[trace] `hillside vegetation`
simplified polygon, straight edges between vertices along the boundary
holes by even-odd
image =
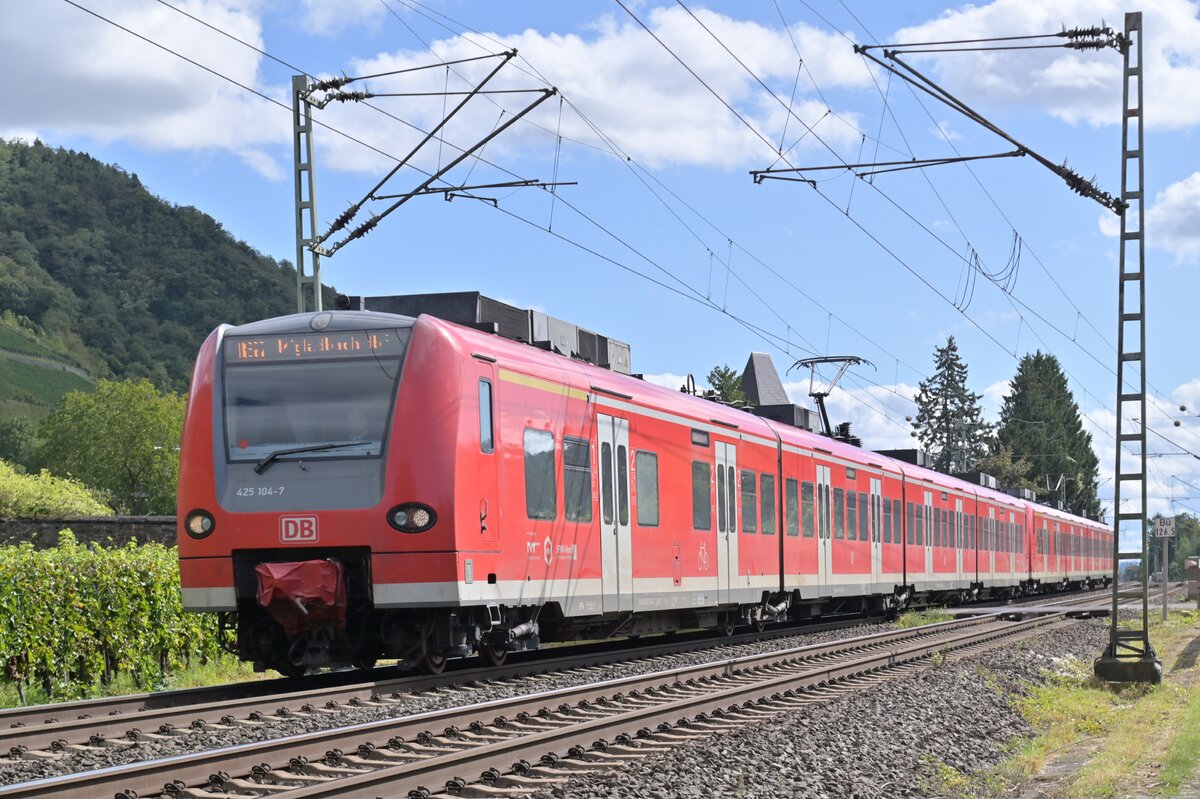
[[[0,141],[0,365],[7,368],[0,386],[0,414],[38,415],[67,390],[91,385],[77,371],[92,378],[146,378],[163,390],[186,391],[194,356],[205,335],[221,322],[236,323],[294,312],[294,271],[288,263],[277,261],[232,238],[214,219],[194,208],[174,206],[152,195],[133,174],[100,162],[86,154],[34,144]]]

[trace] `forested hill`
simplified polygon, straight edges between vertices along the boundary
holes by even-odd
[[[294,312],[295,273],[290,265],[263,255],[230,236],[213,218],[194,208],[174,206],[150,194],[136,176],[84,154],[45,146],[0,141],[0,326],[37,342],[42,348],[86,370],[93,377],[146,377],[163,389],[186,390],[195,354],[204,337],[220,322],[236,323]]]

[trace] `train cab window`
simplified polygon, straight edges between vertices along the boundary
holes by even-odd
[[[590,441],[564,436],[563,443],[564,510],[567,521],[592,522],[592,478],[590,454]]]
[[[859,536],[859,540],[865,541],[870,540],[870,501],[867,494],[859,491],[858,496],[860,509],[858,526]]]
[[[549,431],[526,428],[524,434],[525,491],[527,518],[552,521],[556,516],[555,446],[553,434]]]
[[[640,526],[659,526],[659,495],[657,454],[652,452],[636,451],[635,456],[636,486],[637,492],[637,521]]]
[[[758,522],[757,475],[753,471],[742,470],[740,483],[742,510],[742,529],[744,533],[751,534],[757,532]]]
[[[883,521],[883,543],[892,543],[892,508],[891,501],[885,498],[882,505]]]
[[[802,523],[803,537],[813,537],[815,533],[814,504],[814,483],[807,481],[803,481],[801,487]]]
[[[915,507],[914,503],[908,503],[907,508],[907,545],[914,545],[914,531],[916,527],[915,518]]]
[[[483,453],[492,453],[494,449],[492,394],[492,383],[486,379],[479,379],[480,448]]]
[[[857,496],[855,490],[848,490],[846,497],[846,510],[847,536],[850,541],[856,539],[857,515]]]
[[[844,509],[844,490],[841,488],[834,488],[833,495],[834,538],[839,539],[844,539],[844,524],[845,520]]]
[[[792,478],[787,478],[785,482],[785,531],[788,536],[797,536],[800,532],[800,518],[799,485],[798,481]]]
[[[620,525],[625,526],[629,524],[628,457],[627,450],[624,445],[617,445],[617,467],[618,477],[617,484],[618,506],[618,520]]]
[[[775,477],[769,474],[760,474],[760,485],[761,526],[763,535],[774,535],[776,531],[776,503],[774,483]]]
[[[712,507],[711,492],[711,464],[701,461],[692,461],[692,493],[693,515],[693,528],[697,530],[711,530]]]

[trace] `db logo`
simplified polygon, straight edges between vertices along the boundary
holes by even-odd
[[[306,543],[314,543],[318,541],[318,518],[314,515],[306,516],[281,516],[279,520],[280,524],[280,541],[285,544]]]

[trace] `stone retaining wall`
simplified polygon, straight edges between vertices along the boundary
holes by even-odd
[[[123,546],[131,540],[141,543],[157,542],[167,546],[174,546],[176,541],[176,518],[172,516],[111,516],[107,517],[81,517],[54,519],[0,519],[0,546],[16,545],[28,541],[32,542],[36,548],[49,548],[57,545],[59,531],[70,528],[80,543],[96,542],[104,546]]]

